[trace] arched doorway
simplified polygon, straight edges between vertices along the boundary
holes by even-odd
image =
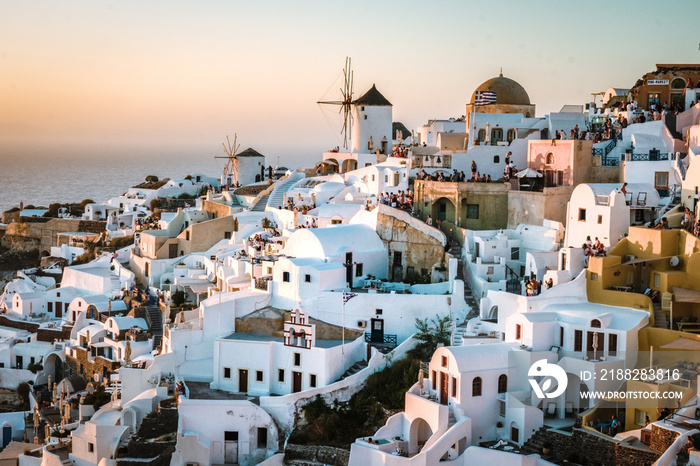
[[[345,173],[356,169],[357,167],[357,161],[353,159],[344,159],[342,163],[342,172]]]
[[[122,411],[122,425],[128,427],[129,427],[130,433],[136,433],[136,416],[134,412],[131,408],[127,408]]]
[[[452,201],[444,197],[440,197],[434,202],[432,206],[432,210],[431,214],[434,220],[446,221],[451,223],[455,223],[455,206]]]
[[[414,455],[420,452],[423,447],[433,434],[433,432],[429,424],[423,418],[417,418],[411,423],[409,437],[409,454]]]
[[[486,320],[497,322],[498,318],[498,306],[494,304],[489,311],[489,312],[488,316]]]

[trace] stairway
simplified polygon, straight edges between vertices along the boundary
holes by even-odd
[[[153,337],[153,345],[152,349],[156,349],[162,344],[163,329],[162,312],[158,306],[147,306],[146,309],[149,315],[151,322],[151,330]]]
[[[450,409],[448,420],[448,429],[455,425],[457,421],[453,411],[451,410]]]
[[[547,426],[543,426],[525,442],[520,450],[520,454],[527,455],[531,454],[535,454],[542,455],[543,445],[547,442],[546,438]]]
[[[466,265],[464,261],[460,258],[458,261],[458,266],[456,278],[462,280],[464,287],[464,297],[466,302],[470,309],[465,321],[467,321],[472,318],[479,316],[479,305],[476,299],[473,295],[472,291],[465,279],[465,273],[464,273]]]
[[[270,196],[268,203],[272,208],[284,207],[284,195],[298,180],[295,175],[296,172],[291,174],[288,178],[281,181],[278,181]]]
[[[267,206],[267,202],[270,196],[269,194],[261,197],[258,201],[249,211],[264,212]]]
[[[110,275],[109,280],[110,278],[110,295],[115,296],[121,296],[122,286],[121,282],[118,276]]]
[[[337,381],[343,380],[344,379],[358,372],[367,367],[368,363],[366,361],[362,360],[357,362],[347,370],[343,373],[343,374]]]
[[[654,310],[654,314],[655,322],[654,327],[659,328],[668,329],[668,321],[666,316],[664,312],[662,311],[660,303],[653,303]]]

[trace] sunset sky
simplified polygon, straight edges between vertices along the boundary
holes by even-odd
[[[242,144],[285,159],[292,156],[319,160],[321,151],[340,142],[317,104],[340,73],[346,56],[352,56],[357,97],[374,84],[394,105],[394,119],[414,128],[430,119],[462,115],[474,88],[500,71],[524,85],[540,117],[565,105],[589,102],[592,92],[612,87],[628,87],[658,63],[700,63],[699,41],[696,24],[700,14],[700,2],[618,1],[562,2],[546,1],[422,1],[266,1],[66,1],[0,0],[0,139],[29,146],[58,141],[65,145],[116,144],[158,144],[181,145],[214,154],[227,134],[237,133]]]

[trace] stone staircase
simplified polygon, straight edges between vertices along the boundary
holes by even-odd
[[[110,291],[109,293],[113,296],[117,296],[117,295],[121,296],[122,286],[121,282],[118,276],[110,275]]]
[[[654,316],[655,320],[654,327],[659,328],[668,329],[668,321],[666,316],[664,312],[662,311],[660,303],[653,303],[654,311]]]
[[[258,201],[249,211],[264,212],[267,206],[267,204],[268,200],[270,196],[269,194],[261,197]]]
[[[367,367],[368,364],[367,361],[362,360],[357,362],[342,374],[342,375],[337,381],[343,380],[344,379],[358,372]]]
[[[454,412],[451,410],[450,409],[448,420],[448,429],[455,425],[457,422],[455,415],[454,417]]]
[[[547,441],[546,438],[547,426],[543,426],[536,432],[525,442],[520,450],[520,454],[526,455],[535,454],[542,455],[542,450],[544,445]]]
[[[150,318],[151,324],[151,330],[153,337],[153,345],[152,349],[157,349],[161,345],[162,341],[163,331],[163,327],[162,312],[158,306],[148,306],[145,308]]]

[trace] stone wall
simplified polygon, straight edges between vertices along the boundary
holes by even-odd
[[[652,424],[652,433],[651,437],[650,448],[655,451],[662,453],[666,451],[680,434],[674,431],[661,428],[655,424]]]
[[[558,431],[550,429],[544,432],[544,440],[551,444],[551,453],[544,458],[550,460],[566,460],[583,465],[590,465],[643,466],[651,466],[659,457],[661,453],[627,445],[603,434],[582,428],[574,428],[572,433]]]
[[[507,228],[515,228],[520,224],[542,225],[542,220],[545,219],[556,221],[566,224],[566,216],[567,204],[573,191],[573,187],[553,187],[551,188],[544,188],[543,192],[517,191],[510,191],[508,194],[508,206],[507,210],[508,216]]]
[[[7,226],[2,241],[2,245],[9,248],[16,247],[39,249],[43,251],[50,252],[50,248],[58,246],[57,237],[57,233],[76,232],[99,233],[105,230],[106,222],[100,221],[91,221],[76,219],[60,219],[54,218],[42,223],[14,222]]]
[[[88,380],[93,380],[94,374],[104,374],[104,370],[106,369],[108,377],[120,367],[119,363],[115,361],[111,361],[99,356],[94,357],[90,360],[86,349],[79,347],[75,349],[76,356],[74,357],[66,355],[66,361],[72,373],[78,374]],[[82,373],[81,370],[81,363],[82,365]]]
[[[380,205],[377,217],[377,225],[376,230],[389,254],[389,267],[388,276],[391,281],[398,281],[407,278],[411,271],[419,275],[423,269],[430,275],[433,266],[445,261],[444,244],[439,238],[445,236],[437,230],[433,236],[426,231],[429,227],[420,222],[420,229],[410,223],[419,222],[400,210]],[[395,252],[401,253],[401,263],[395,265]]]
[[[348,466],[350,453],[348,450],[326,446],[308,445],[301,445],[287,444],[285,448],[285,461],[296,460],[303,460],[334,466]]]

